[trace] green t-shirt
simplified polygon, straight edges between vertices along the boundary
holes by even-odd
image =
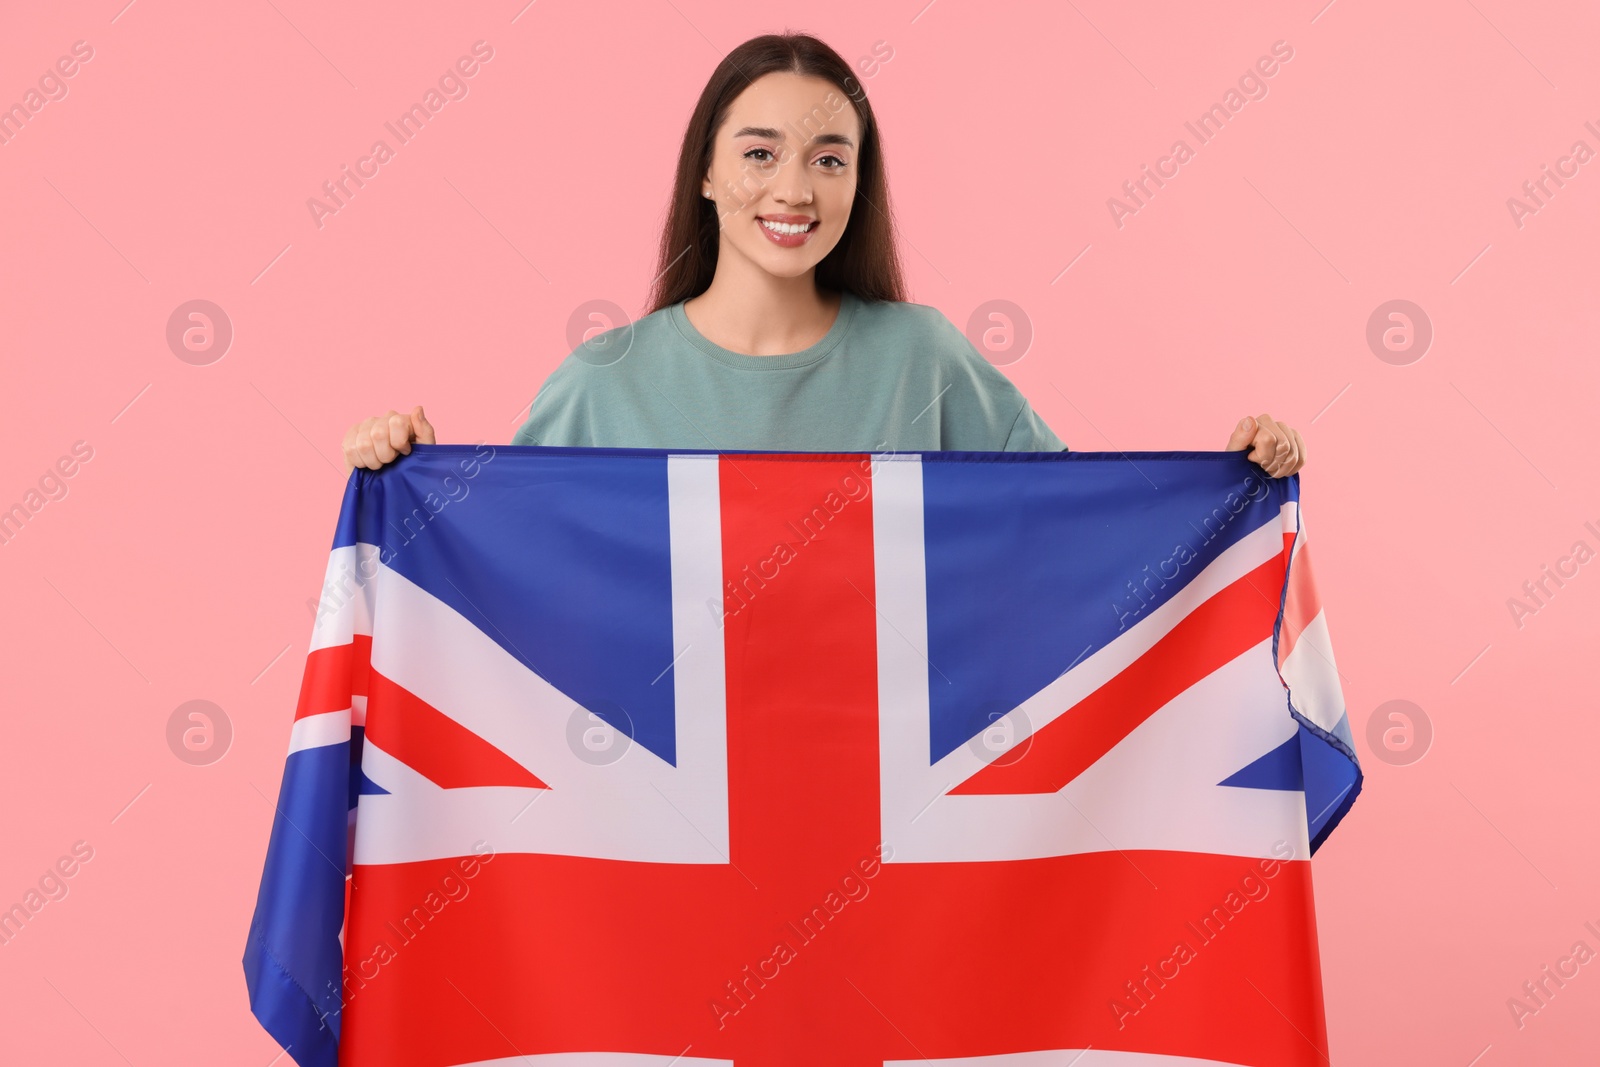
[[[795,353],[765,356],[737,353],[712,343],[693,326],[679,303],[595,336],[569,354],[546,379],[512,445],[795,451],[1062,451],[1067,447],[1033,410],[1021,392],[937,308],[909,302],[869,301],[844,291],[835,323],[820,341]]]

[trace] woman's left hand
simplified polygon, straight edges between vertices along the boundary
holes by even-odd
[[[1298,431],[1287,425],[1273,420],[1267,413],[1255,418],[1245,417],[1235,428],[1226,447],[1230,451],[1251,448],[1247,458],[1259,465],[1273,478],[1286,477],[1293,474],[1303,466],[1305,458],[1305,446]]]

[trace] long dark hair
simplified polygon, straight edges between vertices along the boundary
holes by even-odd
[[[815,278],[819,289],[849,291],[866,300],[905,300],[904,279],[896,245],[878,126],[865,92],[846,62],[830,47],[809,34],[760,35],[744,42],[728,54],[714,70],[698,100],[683,137],[667,221],[662,234],[656,278],[652,285],[648,311],[653,312],[703,293],[713,278],[719,248],[718,202],[702,196],[701,185],[710,164],[714,137],[734,99],[757,78],[772,72],[789,72],[828,80],[855,107],[862,131],[855,196],[846,230],[835,247],[817,265]]]

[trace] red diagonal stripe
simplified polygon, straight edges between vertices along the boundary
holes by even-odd
[[[316,649],[308,654],[295,718],[347,709],[352,706],[351,694],[366,695],[372,640],[370,635],[355,634],[350,643]]]
[[[1279,638],[1278,663],[1280,667],[1288,658],[1303,631],[1322,610],[1309,554],[1309,545],[1303,542],[1290,562],[1285,599],[1283,627]],[[1285,534],[1285,558],[1288,558],[1294,534]]]
[[[544,789],[548,786],[505,753],[374,669],[371,673],[365,729],[365,738],[444,789],[471,786],[513,786]]]
[[[1009,752],[948,792],[955,794],[1013,794],[1057,792],[1093,764],[1149,717],[1188,688],[1271,635],[1283,586],[1284,560],[1277,555],[1201,604],[1127,668],[1041,729],[1019,757]]]

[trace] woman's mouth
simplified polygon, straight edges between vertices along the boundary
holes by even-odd
[[[819,220],[812,220],[793,222],[778,221],[765,218],[757,218],[758,226],[772,242],[782,247],[799,247],[808,241],[811,234],[820,224]]]

